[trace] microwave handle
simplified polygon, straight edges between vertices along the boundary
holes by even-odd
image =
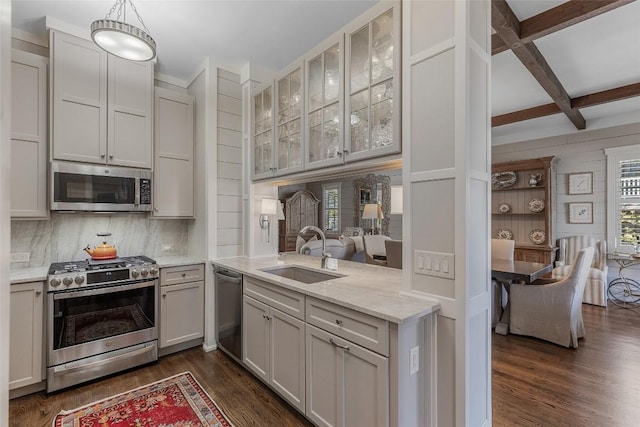
[[[135,179],[135,196],[134,203],[136,206],[140,204],[140,178],[138,177],[136,178]]]

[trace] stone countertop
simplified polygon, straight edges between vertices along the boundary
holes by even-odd
[[[346,276],[330,280],[307,284],[264,272],[259,270],[266,268],[289,265],[296,265],[319,270],[320,258],[293,254],[282,254],[279,256],[256,258],[239,257],[213,260],[213,264],[231,269],[252,277],[334,303],[399,324],[433,313],[440,308],[438,302],[402,295],[402,270],[340,260],[337,273]]]
[[[160,257],[153,257],[159,267],[162,268],[174,267],[191,265],[198,264],[202,264],[206,261],[202,259],[193,258],[186,256],[164,256]]]
[[[11,269],[10,274],[10,283],[13,284],[45,281],[47,278],[49,266],[40,266],[36,267],[31,267],[19,268]]]

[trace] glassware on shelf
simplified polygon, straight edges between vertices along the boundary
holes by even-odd
[[[351,36],[350,73],[350,90],[353,92],[363,89],[369,85],[369,71],[370,67],[369,54],[369,27],[366,26]]]

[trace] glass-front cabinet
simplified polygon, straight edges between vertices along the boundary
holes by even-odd
[[[273,176],[276,170],[274,163],[274,144],[273,119],[272,115],[273,109],[273,84],[260,88],[253,96],[252,144],[253,150],[253,178],[258,179]]]
[[[303,66],[300,62],[293,70],[285,71],[284,76],[276,80],[276,148],[275,152],[276,168],[275,174],[281,174],[290,173],[302,170],[304,166],[304,154],[302,132],[302,123],[303,115],[302,111],[303,101]]]
[[[345,122],[346,130],[345,140],[346,162],[400,152],[400,51],[399,47],[400,29],[400,8],[394,7],[382,12],[377,8],[376,14],[368,23],[359,26],[346,34],[346,82],[345,105],[346,115]]]
[[[342,123],[343,107],[343,35],[341,34],[316,49],[305,59],[307,83],[306,99],[307,115],[306,133],[307,151],[305,162],[305,169],[329,166],[343,163],[343,127]]]

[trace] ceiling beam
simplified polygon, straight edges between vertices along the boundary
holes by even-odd
[[[580,111],[572,107],[570,97],[546,61],[533,42],[523,43],[520,37],[521,24],[505,0],[492,0],[492,24],[496,32],[549,95],[554,102],[569,119],[577,129],[586,129],[586,122]]]
[[[528,43],[547,35],[584,21],[627,4],[631,3],[636,0],[571,0],[567,2],[536,15],[520,22],[520,31],[519,36],[522,43]],[[508,50],[509,48],[497,33],[492,36],[492,55]]]
[[[571,99],[571,103],[574,108],[584,108],[640,96],[640,83],[636,83],[589,94]],[[492,127],[496,127],[517,122],[546,116],[556,114],[562,112],[555,103],[551,103],[499,115],[492,117]]]

